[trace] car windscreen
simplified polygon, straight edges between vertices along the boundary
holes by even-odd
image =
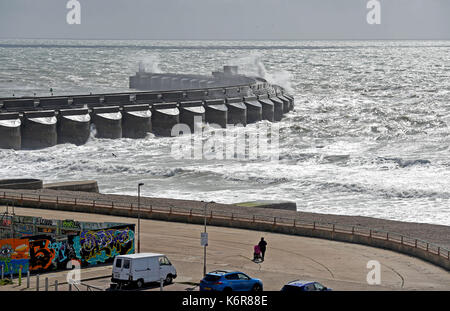
[[[220,279],[222,277],[215,275],[206,275],[204,279],[207,282],[214,282]]]

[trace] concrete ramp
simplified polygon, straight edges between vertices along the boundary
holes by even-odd
[[[24,116],[22,126],[22,149],[38,149],[45,148],[53,146],[57,144],[57,119],[55,115],[55,111],[51,110],[47,111],[24,112]]]
[[[161,104],[152,104],[152,130],[156,135],[165,136],[171,136],[171,131],[173,127],[177,124],[179,124],[179,120],[180,114],[177,103],[165,103]]]
[[[228,109],[225,103],[225,99],[217,99],[213,100],[206,100],[205,103],[205,121],[210,124],[214,124],[218,125],[223,128],[226,128],[227,123],[228,119]]]
[[[258,122],[262,120],[262,106],[254,95],[250,97],[245,97],[244,100],[244,104],[246,105],[247,111],[247,123],[254,123]]]
[[[227,124],[231,124],[235,125],[240,124],[246,126],[247,122],[247,108],[243,101],[243,98],[228,98],[226,99],[226,103],[228,110],[228,117]]]
[[[201,124],[205,122],[205,109],[202,101],[191,101],[187,102],[181,102],[179,106],[180,114],[180,123],[182,123],[188,125],[191,130],[192,134],[194,132],[195,128],[195,118],[197,118],[201,120]]]
[[[97,132],[96,135],[97,138],[104,138],[113,139],[122,138],[122,115],[117,105],[112,107],[103,107],[93,108],[93,113],[92,111],[93,118],[92,118]]]
[[[21,150],[21,121],[18,113],[4,113],[0,115],[0,149],[10,149]]]
[[[272,122],[274,121],[274,103],[270,100],[269,99],[268,95],[261,95],[257,97],[259,99],[258,100],[262,106],[262,119],[265,120]]]
[[[90,124],[91,118],[89,114],[89,110],[86,108],[79,109],[73,109],[61,110],[59,111],[57,128],[58,134],[58,144],[71,143],[69,144],[81,145],[85,144],[88,140],[90,136]]]
[[[142,104],[140,105],[131,105],[123,107],[122,116],[122,129],[123,137],[130,138],[146,138],[147,134],[151,132],[152,128],[150,105],[148,104]]]

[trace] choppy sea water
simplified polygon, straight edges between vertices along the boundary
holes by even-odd
[[[152,71],[208,74],[227,64],[238,64],[242,73],[261,75],[270,81],[289,88],[296,99],[296,108],[280,122],[279,161],[255,160],[177,160],[171,154],[172,144],[184,138],[157,138],[150,134],[146,139],[101,140],[92,137],[85,146],[61,145],[39,151],[24,151],[0,150],[0,178],[34,177],[48,181],[90,179],[98,180],[102,193],[136,194],[137,182],[144,182],[143,195],[213,201],[228,203],[260,199],[296,200],[299,210],[311,212],[368,216],[396,220],[450,225],[450,41],[303,41],[299,42],[239,41],[235,42],[193,41],[90,41],[0,40],[0,96],[47,95],[51,87],[55,95],[127,91],[128,77],[136,71],[141,60]],[[256,124],[248,126],[249,133],[257,131]]]

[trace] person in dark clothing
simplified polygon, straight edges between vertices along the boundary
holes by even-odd
[[[263,261],[264,259],[264,258],[266,250],[267,243],[264,239],[263,236],[258,244],[259,247],[261,252],[261,257]]]

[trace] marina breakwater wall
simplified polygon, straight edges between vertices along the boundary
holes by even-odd
[[[272,122],[280,121],[284,114],[294,109],[294,98],[281,87],[256,80],[253,84],[231,86],[233,87],[140,92],[88,95],[76,95],[63,97],[39,98],[0,98],[0,149],[38,149],[50,147],[59,144],[69,143],[79,145],[86,143],[90,136],[91,129],[95,128],[96,137],[108,139],[133,138],[144,138],[150,132],[163,136],[170,136],[173,126],[180,123],[187,124],[192,131],[194,127],[194,117],[200,117],[203,122],[216,124],[224,128],[229,124],[240,124],[245,125],[263,120]]]

